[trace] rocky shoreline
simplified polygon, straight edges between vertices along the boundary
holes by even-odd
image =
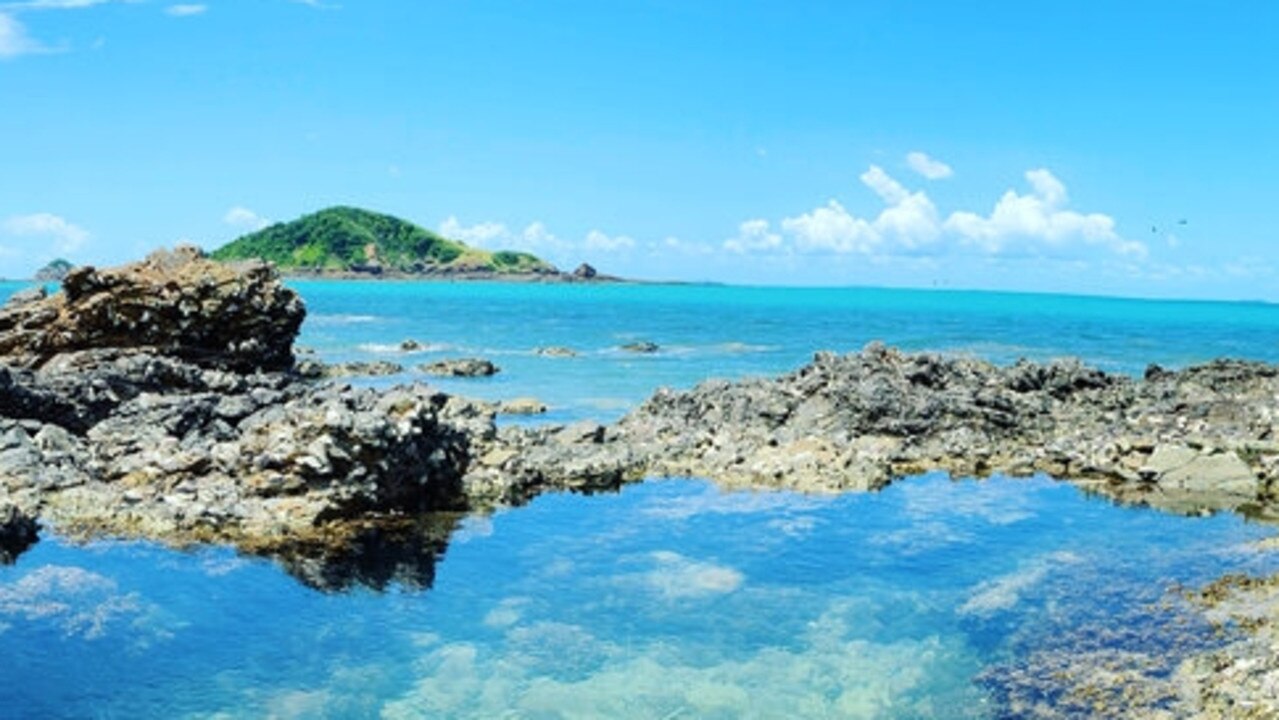
[[[811,363],[780,378],[706,382],[684,393],[663,389],[615,424],[497,427],[501,405],[446,395],[421,384],[374,391],[333,381],[340,374],[294,362],[293,343],[305,312],[300,300],[267,264],[216,264],[192,248],[179,248],[118,269],[76,268],[57,294],[21,293],[0,309],[0,557],[13,558],[34,540],[34,517],[71,537],[115,536],[145,538],[175,544],[218,542],[279,560],[291,572],[316,587],[383,586],[392,580],[430,586],[434,552],[442,550],[459,513],[519,504],[548,489],[605,490],[652,475],[702,475],[728,486],[827,492],[875,490],[900,477],[938,469],[965,476],[1051,474],[1117,499],[1183,513],[1232,510],[1270,521],[1279,520],[1279,369],[1266,364],[1223,360],[1174,372],[1151,366],[1141,379],[1113,375],[1070,361],[1000,367],[975,359],[904,353],[875,344],[845,357],[820,352]],[[1255,674],[1223,696],[1215,673],[1185,671],[1204,707],[1238,707],[1279,684],[1279,666],[1249,659],[1279,646],[1270,620],[1255,624],[1256,642],[1239,644],[1217,663],[1242,663]],[[1226,587],[1222,596],[1251,598],[1247,607],[1279,607],[1275,582]]]

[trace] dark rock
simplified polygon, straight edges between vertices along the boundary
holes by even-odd
[[[11,564],[16,558],[37,541],[38,537],[38,526],[35,520],[27,515],[11,504],[0,504],[0,564]]]
[[[587,263],[581,263],[573,272],[573,277],[581,279],[593,279],[598,275],[597,271],[594,267]]]

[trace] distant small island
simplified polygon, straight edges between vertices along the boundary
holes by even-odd
[[[34,280],[42,282],[61,282],[74,266],[72,262],[60,258],[52,261],[36,271],[33,277]]]
[[[572,273],[562,271],[552,264],[530,253],[505,250],[489,251],[444,237],[400,218],[355,207],[338,206],[325,209],[286,223],[278,223],[236,239],[211,253],[211,259],[225,262],[252,259],[272,262],[286,275],[343,278],[397,278],[482,279],[556,281],[615,281],[619,279],[601,274],[585,262]]]

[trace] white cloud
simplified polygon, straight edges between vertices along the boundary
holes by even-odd
[[[949,178],[953,175],[953,170],[949,165],[920,151],[914,151],[907,154],[906,159],[910,168],[920,175],[928,179],[933,180]]]
[[[780,235],[771,231],[769,221],[762,219],[753,219],[740,223],[737,237],[726,240],[723,244],[724,249],[735,253],[758,252],[775,252],[780,250],[782,246],[782,239]]]
[[[27,34],[25,26],[12,16],[4,13],[0,13],[0,59],[5,59],[33,53],[47,52],[49,50],[33,39]]]
[[[860,177],[861,182],[878,195],[887,206],[874,220],[857,217],[832,198],[827,204],[799,216],[783,219],[782,228],[793,236],[797,249],[808,252],[823,252],[872,254],[882,249],[913,249],[935,240],[942,232],[935,206],[925,193],[909,191],[878,166],[872,165]]]
[[[55,253],[64,254],[72,252],[80,247],[91,237],[87,231],[59,216],[49,213],[36,213],[28,215],[13,216],[6,219],[0,227],[4,234],[16,237],[30,237],[46,239],[53,242],[52,248]]]
[[[829,251],[839,253],[859,252],[864,253],[872,252],[879,245],[880,239],[868,222],[851,214],[837,201],[832,199],[825,205],[797,217],[787,218],[782,221],[783,229],[795,237],[796,245],[801,251]]]
[[[613,251],[629,249],[635,246],[635,241],[627,235],[610,236],[598,230],[590,230],[584,242],[584,247],[590,250]]]
[[[185,17],[199,15],[205,13],[208,9],[207,5],[201,4],[176,4],[167,7],[164,12],[170,16],[181,17]]]
[[[1046,169],[1034,169],[1024,174],[1032,189],[1030,194],[1022,195],[1011,189],[1001,197],[987,217],[968,211],[956,211],[945,221],[945,229],[955,233],[966,242],[977,246],[990,253],[999,253],[1017,241],[1059,248],[1075,243],[1104,247],[1120,255],[1143,258],[1147,255],[1147,248],[1141,242],[1126,240],[1117,234],[1113,217],[1098,213],[1083,214],[1063,208],[1068,199],[1065,185]]]
[[[256,231],[264,228],[271,224],[271,221],[244,207],[237,206],[229,209],[222,219],[225,223],[234,227]]]
[[[505,242],[510,240],[511,234],[505,224],[494,222],[483,222],[470,226],[465,226],[454,216],[450,216],[439,225],[439,233],[445,237],[478,247],[486,247],[496,239]]]
[[[0,4],[0,10],[31,10],[54,9],[81,9],[114,2],[118,0],[27,0],[22,2],[13,2]]]
[[[860,254],[873,261],[901,255],[917,255],[921,249],[944,241],[946,251],[970,248],[989,254],[1057,255],[1078,253],[1079,248],[1097,248],[1130,260],[1144,260],[1149,253],[1145,244],[1120,237],[1113,217],[1098,213],[1083,214],[1066,208],[1069,199],[1065,185],[1047,169],[1030,170],[1024,175],[1031,189],[1026,195],[1010,190],[1000,198],[989,215],[960,210],[943,219],[934,203],[924,191],[913,191],[873,164],[858,179],[886,205],[875,217],[859,217],[835,199],[806,213],[782,219],[780,233],[773,232],[767,219],[753,219],[741,224],[737,236],[722,243],[725,250],[738,253],[784,254],[793,250],[803,253]]]

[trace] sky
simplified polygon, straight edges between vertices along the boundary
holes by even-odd
[[[212,249],[256,228],[341,203],[391,213],[477,246],[530,250],[569,270],[584,260],[605,272],[637,278],[758,284],[970,288],[1132,296],[1279,300],[1274,213],[1279,192],[1279,3],[1266,1],[888,2],[541,1],[209,0],[196,4],[138,0],[0,0],[0,277],[24,277],[52,258],[111,265],[181,241]]]

